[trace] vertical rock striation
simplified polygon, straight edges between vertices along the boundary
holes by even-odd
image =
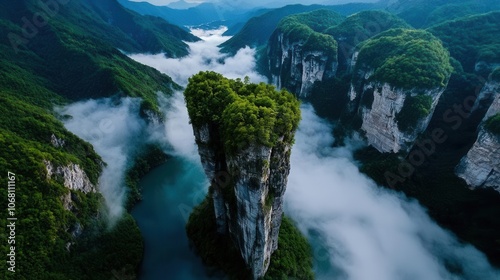
[[[362,123],[361,129],[365,132],[365,135],[369,144],[381,152],[387,152],[396,153],[402,150],[407,151],[411,148],[418,135],[424,131],[429,123],[439,99],[445,88],[439,88],[417,92],[410,90],[406,90],[392,86],[387,83],[372,83],[365,85],[361,93],[357,93],[352,86],[350,96],[353,101],[359,95],[361,100],[367,103],[361,104],[358,109],[358,113],[361,115]],[[398,124],[398,116],[401,112],[405,104],[407,97],[414,97],[418,95],[429,97],[431,105],[429,111],[426,115],[418,119],[411,129],[402,129]],[[406,106],[411,106],[407,101]]]
[[[492,187],[500,193],[500,135],[495,134],[485,128],[485,122],[490,118],[500,113],[500,92],[498,87],[496,87],[496,96],[488,110],[479,129],[478,137],[476,141],[465,157],[462,158],[455,170],[456,175],[464,179],[471,188]],[[490,91],[492,85],[485,85],[485,90]]]
[[[397,153],[401,151],[408,151],[413,145],[419,134],[427,128],[440,97],[446,88],[452,69],[449,59],[449,54],[438,39],[427,32],[422,31],[399,29],[390,29],[368,40],[360,46],[359,52],[354,52],[352,61],[355,63],[353,77],[348,97],[350,102],[347,107],[351,114],[361,120],[361,128],[365,133],[368,143],[381,152]]]
[[[278,235],[283,213],[283,200],[290,168],[290,153],[294,133],[300,118],[299,103],[291,94],[285,91],[277,92],[273,86],[265,85],[244,84],[239,81],[228,80],[212,72],[202,72],[191,79],[185,93],[189,113],[202,165],[207,176],[211,181],[211,191],[214,207],[217,230],[219,234],[229,234],[255,279],[263,277],[269,266],[271,255],[278,247]],[[225,104],[219,103],[211,109],[205,110],[214,101],[227,100]],[[212,83],[208,88],[203,78],[210,78]],[[194,112],[201,110],[208,115],[203,116]],[[202,98],[208,98],[204,104]]]
[[[269,64],[272,83],[278,88],[286,88],[295,93],[300,97],[309,97],[315,82],[321,82],[323,79],[335,76],[338,64],[336,50],[333,56],[319,46],[311,48],[304,47],[308,42],[308,38],[293,39],[277,29],[272,35],[268,45]]]

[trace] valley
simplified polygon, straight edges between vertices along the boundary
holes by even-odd
[[[284,6],[176,3],[171,7],[117,0],[26,0],[0,3],[0,94],[0,169],[16,175],[16,273],[3,264],[0,279],[307,279],[496,279],[500,277],[500,175],[499,106],[500,86],[500,4],[496,1],[375,1],[368,3],[306,3]],[[5,212],[0,217],[5,228],[9,223]],[[2,242],[0,248],[7,253],[14,251]],[[222,171],[229,179],[219,178]],[[6,187],[0,193],[9,196]]]

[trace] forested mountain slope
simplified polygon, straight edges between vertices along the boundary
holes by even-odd
[[[129,52],[164,52],[173,56],[187,55],[187,46],[182,40],[192,41],[198,38],[158,18],[144,17],[123,8],[114,0],[74,0],[69,2],[51,1],[45,6],[34,0],[0,2],[0,33],[4,35],[0,37],[0,98],[2,119],[0,123],[0,170],[16,174],[16,215],[18,219],[16,242],[16,274],[8,273],[6,263],[2,263],[1,279],[77,279],[110,279],[111,275],[133,276],[142,256],[142,239],[133,219],[127,214],[110,231],[98,214],[102,196],[97,192],[100,173],[105,164],[90,145],[66,130],[53,110],[54,106],[89,98],[130,96],[142,98],[141,111],[144,115],[159,114],[156,92],[168,94],[178,87],[169,77],[130,59],[118,49]],[[6,227],[6,214],[3,210],[1,226]],[[7,188],[1,188],[1,195],[7,198]],[[6,243],[1,243],[1,250],[7,252]],[[7,187],[7,178],[2,176],[2,184]]]

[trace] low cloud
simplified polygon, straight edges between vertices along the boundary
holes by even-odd
[[[165,120],[164,129],[161,130],[162,136],[157,140],[160,142],[166,142],[167,146],[166,150],[168,154],[185,158],[196,164],[201,164],[199,158],[198,151],[195,143],[195,139],[191,125],[189,121],[189,117],[183,94],[182,92],[176,92],[168,99],[164,99],[160,101],[161,108],[165,115]]]
[[[63,108],[56,109],[61,115],[69,115],[72,117],[63,121],[66,128],[84,140],[92,144],[95,150],[102,158],[106,165],[99,179],[99,190],[105,199],[106,213],[111,221],[120,216],[124,210],[123,206],[126,195],[126,190],[124,180],[130,157],[141,142],[146,141],[143,133],[147,127],[146,122],[139,117],[140,99],[134,98],[124,98],[120,99],[104,98],[105,99],[91,100],[74,103]]]
[[[427,280],[440,279],[500,279],[500,273],[492,268],[483,254],[470,245],[458,242],[455,236],[437,225],[416,201],[406,198],[403,194],[379,188],[372,180],[361,174],[350,158],[351,152],[345,148],[330,148],[333,141],[331,126],[317,116],[310,105],[302,105],[303,118],[296,136],[296,143],[292,150],[291,170],[286,197],[286,212],[293,217],[304,232],[309,233],[313,232],[320,235],[323,244],[315,246],[316,258],[326,260],[331,266],[330,270],[320,272],[317,279],[336,279],[363,280],[367,279],[394,280],[417,279]],[[446,265],[463,272],[463,275],[455,275],[446,269]]]
[[[379,188],[371,179],[362,174],[353,162],[351,149],[359,145],[359,140],[350,141],[348,147],[332,148],[333,139],[331,125],[316,116],[311,106],[306,104],[302,108],[302,119],[292,152],[291,170],[285,202],[287,212],[314,244],[317,279],[375,280],[500,279],[498,271],[492,268],[483,254],[470,245],[460,243],[454,235],[438,226],[415,200],[409,199],[400,193]],[[168,99],[159,99],[166,116],[165,128],[149,127],[138,116],[139,99],[125,98],[117,102],[111,99],[92,100],[73,104],[58,111],[63,114],[73,115],[72,119],[65,121],[65,126],[83,139],[93,144],[96,150],[108,164],[100,179],[102,191],[111,215],[119,215],[123,209],[122,205],[125,194],[123,180],[127,163],[138,142],[157,141],[163,143],[169,153],[200,163],[182,94],[178,92]],[[220,53],[216,46],[224,39],[221,28],[212,34],[192,31],[206,41],[189,44],[192,53],[187,57],[179,59],[168,59],[161,55],[131,55],[138,61],[151,66],[169,75],[179,84],[186,85],[188,77],[202,70],[213,70],[232,78],[249,76],[253,82],[264,81],[263,77],[255,73],[254,50],[247,48],[239,51],[234,58]],[[449,271],[450,266],[455,271],[462,271],[463,275],[456,275]],[[317,268],[326,263],[327,267]]]
[[[192,33],[202,39],[200,42],[188,43],[190,52],[188,56],[179,59],[175,58],[166,58],[164,54],[158,54],[154,55],[146,54],[134,54],[130,55],[131,58],[141,63],[155,68],[161,72],[170,76],[177,83],[183,86],[187,85],[188,78],[200,71],[211,70],[222,74],[226,77],[234,79],[248,76],[252,82],[260,82],[268,80],[255,71],[256,60],[255,59],[255,50],[248,47],[239,50],[234,57],[229,56],[220,52],[218,45],[230,38],[222,35],[227,28],[222,26],[220,29],[208,31],[199,29],[192,29]]]

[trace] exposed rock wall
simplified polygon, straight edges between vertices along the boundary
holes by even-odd
[[[269,63],[272,83],[278,88],[284,87],[301,97],[306,97],[310,95],[313,84],[317,81],[321,81],[326,78],[335,76],[338,64],[336,57],[330,57],[323,51],[309,51],[302,50],[306,40],[292,41],[282,33],[276,32],[271,37],[268,48]]]
[[[63,179],[64,186],[72,190],[78,190],[87,193],[92,192],[96,192],[96,188],[90,181],[87,175],[79,165],[71,163],[66,166],[59,166],[55,167],[50,161],[44,160],[45,165],[48,179],[51,179],[54,175],[62,177]]]
[[[464,179],[471,188],[488,187],[492,187],[500,193],[500,136],[493,134],[485,129],[482,124],[479,129],[478,137],[476,141],[465,157],[461,160],[455,171],[458,176]],[[488,110],[482,122],[499,113],[500,113],[500,88],[496,87],[496,96]],[[492,85],[486,86],[486,90],[489,91]]]
[[[407,151],[412,147],[418,135],[426,129],[441,95],[444,91],[444,88],[439,88],[417,92],[416,90],[405,90],[394,87],[387,83],[369,82],[357,88],[353,84],[349,93],[349,97],[351,101],[350,108],[357,108],[357,112],[360,116],[362,120],[362,124],[361,128],[365,133],[369,145],[381,152],[387,152],[396,153],[402,150]],[[418,94],[431,96],[432,101],[431,110],[427,116],[418,120],[414,128],[409,131],[402,131],[398,125],[397,116],[401,111],[405,105],[405,99],[409,96],[414,96]],[[363,73],[364,79],[368,79],[373,71],[369,71]]]
[[[472,111],[473,111],[480,107],[483,108],[488,108],[492,101],[495,97],[496,94],[500,92],[500,82],[492,81],[488,81],[490,82],[485,83],[478,96],[472,109]],[[483,107],[481,106],[485,104],[489,104],[488,105]]]
[[[283,210],[283,197],[286,187],[290,166],[290,146],[281,141],[272,148],[254,144],[247,148],[234,154],[225,154],[219,140],[217,128],[205,125],[201,126],[193,126],[194,133],[203,167],[207,176],[212,182],[212,197],[214,205],[218,233],[228,233],[241,253],[244,260],[251,270],[255,279],[264,276],[268,268],[271,255],[278,247],[278,236]],[[217,184],[216,180],[222,173],[225,182],[231,182],[228,184]]]

